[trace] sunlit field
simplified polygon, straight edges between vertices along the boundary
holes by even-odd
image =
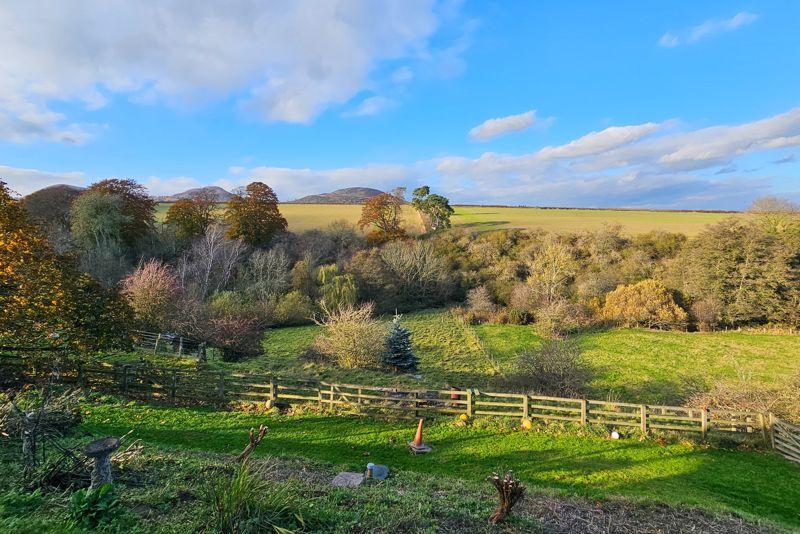
[[[743,215],[732,213],[681,212],[657,211],[562,209],[550,209],[519,207],[456,206],[452,222],[453,226],[483,231],[506,228],[542,229],[559,232],[575,232],[599,227],[605,224],[620,224],[628,235],[658,230],[695,235],[707,225],[715,223],[729,217]],[[303,231],[316,228],[323,228],[337,220],[345,220],[355,225],[360,216],[361,205],[318,204],[280,204],[280,210],[289,223],[289,231]],[[409,205],[404,210],[406,225],[413,233],[421,230],[419,217]],[[157,218],[162,222],[169,207],[168,203],[160,203],[157,208]]]

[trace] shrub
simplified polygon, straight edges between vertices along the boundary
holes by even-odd
[[[694,319],[697,323],[701,331],[707,331],[714,330],[721,320],[722,314],[724,310],[722,303],[713,297],[706,297],[692,303],[691,308],[691,313]]]
[[[74,525],[93,530],[103,524],[107,524],[116,520],[123,512],[119,499],[115,493],[113,485],[108,483],[97,488],[89,489],[80,489],[72,494],[68,510],[68,514]]]
[[[576,330],[583,326],[587,323],[586,313],[582,306],[564,299],[557,299],[538,308],[535,319],[537,328],[544,334],[558,337],[563,336]]]
[[[253,253],[248,260],[244,275],[247,293],[253,298],[263,302],[270,301],[282,294],[289,288],[290,284],[289,258],[283,250],[278,248],[273,248],[269,250],[259,250]]]
[[[535,313],[537,306],[537,295],[533,288],[528,284],[520,283],[515,285],[510,294],[508,304],[510,308],[519,312],[522,314],[531,315]]]
[[[369,303],[356,307],[347,306],[334,310],[323,309],[324,317],[316,322],[325,328],[323,332],[317,339],[316,344],[320,351],[336,361],[338,365],[347,368],[362,368],[377,367],[383,359],[385,347],[384,341],[386,334],[385,328],[379,321],[372,319],[373,305]]]
[[[264,532],[292,532],[303,527],[304,523],[300,514],[295,512],[293,507],[294,497],[287,491],[285,486],[269,486],[263,478],[263,473],[252,472],[248,464],[244,462],[236,465],[232,474],[223,474],[213,479],[207,486],[207,490],[204,496],[206,501],[210,504],[212,511],[208,526],[211,531],[228,534],[238,534]]]
[[[263,330],[263,323],[257,314],[257,310],[250,305],[240,293],[225,291],[215,294],[206,307],[203,320],[197,335],[211,346],[221,349],[223,361],[237,361],[243,358],[260,354],[262,350],[261,341]]]
[[[574,340],[543,340],[540,346],[524,351],[518,355],[514,372],[509,381],[512,386],[523,391],[546,395],[561,396],[577,396],[583,393],[591,376],[590,370],[581,362],[579,345]]]
[[[314,304],[309,296],[299,291],[295,290],[288,293],[280,299],[274,309],[274,319],[276,323],[283,325],[297,325],[311,323],[315,311]]]
[[[122,281],[122,292],[133,310],[137,322],[145,329],[151,329],[161,332],[167,330],[172,322],[180,292],[179,282],[170,267],[157,260],[150,260],[142,265]]]
[[[530,323],[530,316],[525,312],[515,308],[509,308],[508,313],[507,320],[508,324],[517,325],[522,325]]]
[[[783,384],[775,386],[767,386],[759,383],[740,372],[738,378],[733,381],[723,382],[719,381],[714,383],[710,390],[696,393],[689,398],[686,404],[693,407],[733,411],[751,411],[763,413],[771,412],[794,423],[800,423],[800,405],[797,401],[800,396],[800,372],[796,373],[790,380]]]
[[[685,325],[687,318],[686,312],[678,306],[672,295],[660,281],[649,279],[630,285],[621,285],[607,295],[602,313],[604,318],[628,327],[642,326],[649,328],[667,328]]]
[[[467,305],[469,310],[476,314],[480,315],[482,314],[487,316],[494,313],[497,309],[497,306],[493,300],[490,292],[486,286],[480,286],[467,292]]]

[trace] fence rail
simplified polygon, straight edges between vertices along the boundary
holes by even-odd
[[[131,333],[135,346],[146,351],[152,351],[153,355],[159,352],[174,354],[178,356],[187,355],[194,355],[200,360],[205,360],[206,356],[206,347],[205,343],[177,334],[165,333],[156,333],[134,330]]]
[[[772,430],[772,447],[789,460],[800,463],[800,426],[790,424],[781,420],[770,413],[770,426]]]
[[[55,365],[52,358],[33,357],[23,353],[8,353],[0,350],[0,376],[7,380],[12,377],[19,383],[33,383],[54,377],[61,382],[93,390],[172,403],[201,403],[216,404],[234,401],[268,401],[276,405],[316,404],[331,410],[349,410],[370,413],[390,413],[398,416],[416,417],[436,414],[525,418],[533,420],[569,422],[580,425],[603,425],[613,428],[634,428],[645,433],[656,430],[692,433],[705,438],[709,433],[758,437],[791,460],[800,462],[800,428],[756,412],[737,412],[674,406],[653,405],[484,391],[475,389],[448,389],[442,390],[408,389],[281,378],[271,375],[159,367],[146,364],[112,364],[60,358]]]

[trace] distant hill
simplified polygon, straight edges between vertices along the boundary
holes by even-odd
[[[361,187],[351,187],[337,190],[333,192],[307,196],[291,201],[291,203],[314,204],[359,204],[375,196],[382,194],[383,191],[371,188]]]
[[[208,186],[200,188],[193,188],[178,194],[155,197],[160,202],[175,202],[182,199],[189,198],[198,193],[206,191],[215,195],[217,201],[221,203],[228,202],[232,196],[232,194],[221,187],[215,186]]]

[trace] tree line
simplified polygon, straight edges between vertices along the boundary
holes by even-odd
[[[613,224],[575,234],[507,229],[481,233],[450,226],[453,210],[446,197],[432,193],[428,186],[415,189],[409,203],[402,188],[366,200],[357,227],[340,221],[322,229],[290,233],[272,188],[258,181],[247,186],[222,207],[202,193],[170,205],[163,225],[156,224],[155,203],[140,184],[130,180],[103,180],[82,191],[58,190],[58,200],[41,193],[16,201],[4,185],[0,188],[3,249],[0,258],[0,339],[70,344],[87,350],[124,343],[124,331],[131,326],[161,331],[175,331],[205,339],[235,357],[259,352],[262,332],[268,327],[309,323],[329,312],[371,302],[377,315],[453,304],[468,322],[529,323],[555,336],[575,329],[610,325],[703,329],[772,324],[797,326],[800,316],[800,219],[795,205],[779,199],[759,199],[748,216],[734,217],[707,228],[695,237],[660,231],[630,236]],[[410,236],[401,212],[408,203],[418,213],[426,231]]]

